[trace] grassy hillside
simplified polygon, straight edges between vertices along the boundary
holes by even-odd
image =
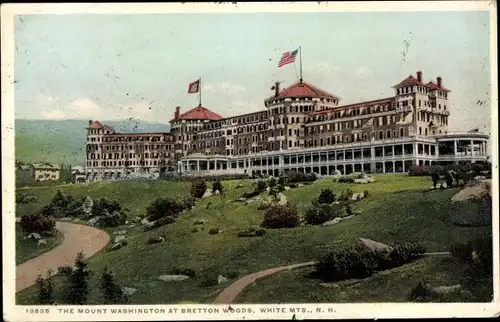
[[[227,284],[205,287],[199,284],[208,276],[220,274],[233,276],[230,282],[243,275],[272,267],[315,260],[324,253],[341,245],[350,244],[360,237],[368,238],[387,243],[404,242],[422,242],[429,251],[447,251],[453,243],[467,240],[477,234],[488,234],[492,227],[465,228],[453,225],[447,219],[451,209],[450,197],[459,190],[455,188],[429,193],[421,192],[429,186],[429,178],[394,175],[378,175],[375,183],[362,185],[339,183],[334,183],[329,180],[319,180],[311,185],[286,191],[285,195],[302,211],[317,194],[320,188],[329,187],[338,193],[349,187],[355,192],[370,191],[369,197],[352,205],[354,211],[362,211],[361,215],[333,226],[309,226],[291,229],[268,230],[262,238],[240,238],[235,235],[240,231],[263,221],[263,211],[257,209],[259,202],[251,202],[247,205],[233,201],[244,192],[251,190],[251,181],[224,181],[225,196],[215,196],[199,200],[195,208],[178,219],[176,223],[144,233],[141,227],[128,228],[128,245],[120,250],[102,253],[90,259],[89,268],[99,273],[108,265],[114,272],[118,281],[125,286],[137,288],[137,292],[131,298],[131,302],[139,304],[161,304],[191,301],[210,303]],[[133,182],[114,182],[60,187],[64,192],[76,196],[106,196],[137,212],[143,212],[153,198],[161,196],[177,196],[188,193],[187,184],[159,181],[137,181]],[[263,284],[266,294],[249,294],[247,300],[254,302],[273,300],[307,300],[299,294],[318,289],[308,283],[302,290],[298,283],[305,284],[303,279],[279,275],[278,284]],[[37,205],[24,205],[18,208],[18,215],[33,210],[47,202],[55,192],[56,187],[42,187],[22,190],[36,194],[40,201]],[[157,276],[167,274],[174,268],[192,268],[198,273],[195,278],[180,282],[164,282],[157,280]],[[396,291],[407,287],[400,284],[397,273],[388,283],[385,289],[373,290],[369,298],[373,301],[384,299],[387,292]],[[432,262],[423,262],[427,268],[414,270],[417,276],[440,275],[448,268]],[[33,303],[34,287],[17,294],[19,303]],[[89,303],[99,304],[99,280],[94,278]],[[204,231],[193,233],[193,224],[196,219],[207,220]],[[147,245],[148,238],[163,234],[167,237],[164,243]],[[208,229],[217,227],[224,231],[217,235],[208,235]],[[270,287],[280,285],[277,296],[273,297]],[[285,290],[296,288],[289,297]],[[244,188],[236,189],[240,182],[244,183]]]
[[[85,128],[88,124],[88,120],[23,120],[19,119],[15,121],[15,146],[16,160],[20,160],[26,162],[43,162],[62,163],[76,165],[82,165],[85,159]],[[102,123],[110,125],[114,127],[116,131],[123,132],[169,132],[169,124],[154,123],[135,120],[131,120],[115,121],[102,121]]]

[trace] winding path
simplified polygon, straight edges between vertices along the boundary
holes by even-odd
[[[76,256],[79,252],[83,252],[84,256],[88,258],[103,249],[109,243],[110,237],[105,231],[88,226],[65,222],[57,222],[55,228],[65,235],[63,242],[57,247],[21,264],[16,267],[16,292],[23,290],[35,284],[38,275],[44,275],[50,269],[57,271],[58,267],[65,266],[73,266]]]

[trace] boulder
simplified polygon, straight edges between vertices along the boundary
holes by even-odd
[[[203,195],[202,198],[206,198],[212,196],[213,194],[211,190],[209,189],[207,189]]]
[[[218,275],[218,284],[222,284],[228,282],[228,279],[222,275]]]
[[[36,233],[31,233],[26,237],[29,239],[33,238],[33,239],[37,240],[41,239],[41,238],[40,234]]]
[[[119,243],[124,240],[126,239],[126,237],[122,235],[118,235],[120,236],[116,236],[114,240],[114,243]]]
[[[90,226],[96,226],[101,217],[99,216],[92,218],[88,220],[87,224]]]
[[[304,184],[300,183],[296,185],[298,186],[296,187],[304,187]]]
[[[162,275],[158,277],[158,279],[164,281],[168,282],[173,281],[182,281],[190,278],[188,277],[190,276],[182,275]]]
[[[195,225],[204,225],[206,221],[203,219],[199,219],[195,221],[194,224]]]
[[[127,296],[130,296],[134,294],[137,290],[138,289],[127,287],[123,287],[122,289],[122,293]]]
[[[47,243],[48,242],[44,239],[39,239],[38,242],[38,246],[42,245],[46,245]]]
[[[473,179],[473,180],[478,181],[482,180],[486,180],[486,177],[484,176],[475,176]]]
[[[359,238],[360,241],[367,247],[372,250],[377,251],[391,250],[392,248],[391,246],[378,242],[369,239],[363,238]]]
[[[244,186],[245,185],[241,183],[237,185],[236,188],[243,188]]]
[[[334,225],[342,221],[344,219],[340,217],[337,217],[335,218],[334,219],[323,223],[322,226],[329,226]]]
[[[351,198],[352,201],[354,201],[358,200],[358,196],[362,195],[359,193],[353,193],[352,197]]]
[[[148,228],[152,228],[155,222],[147,222],[145,226]]]
[[[289,186],[285,186],[284,188],[286,192],[287,191],[291,189]]]

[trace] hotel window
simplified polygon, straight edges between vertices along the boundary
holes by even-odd
[[[383,131],[379,131],[379,139],[383,139]]]

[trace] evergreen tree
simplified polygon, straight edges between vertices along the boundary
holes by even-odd
[[[87,268],[87,264],[84,260],[83,253],[79,252],[77,256],[75,261],[75,265],[76,269],[68,276],[67,284],[66,287],[65,298],[68,304],[81,305],[85,305],[89,291],[88,286],[88,279],[90,278],[91,272]]]
[[[101,292],[103,297],[104,303],[109,304],[117,304],[125,302],[125,298],[119,285],[116,284],[112,272],[108,270],[107,266],[106,266],[102,275],[101,280]]]
[[[43,305],[47,305],[54,304],[53,291],[53,284],[51,278],[51,271],[49,270],[45,279],[40,275],[38,276],[36,281],[37,289],[37,303]]]

